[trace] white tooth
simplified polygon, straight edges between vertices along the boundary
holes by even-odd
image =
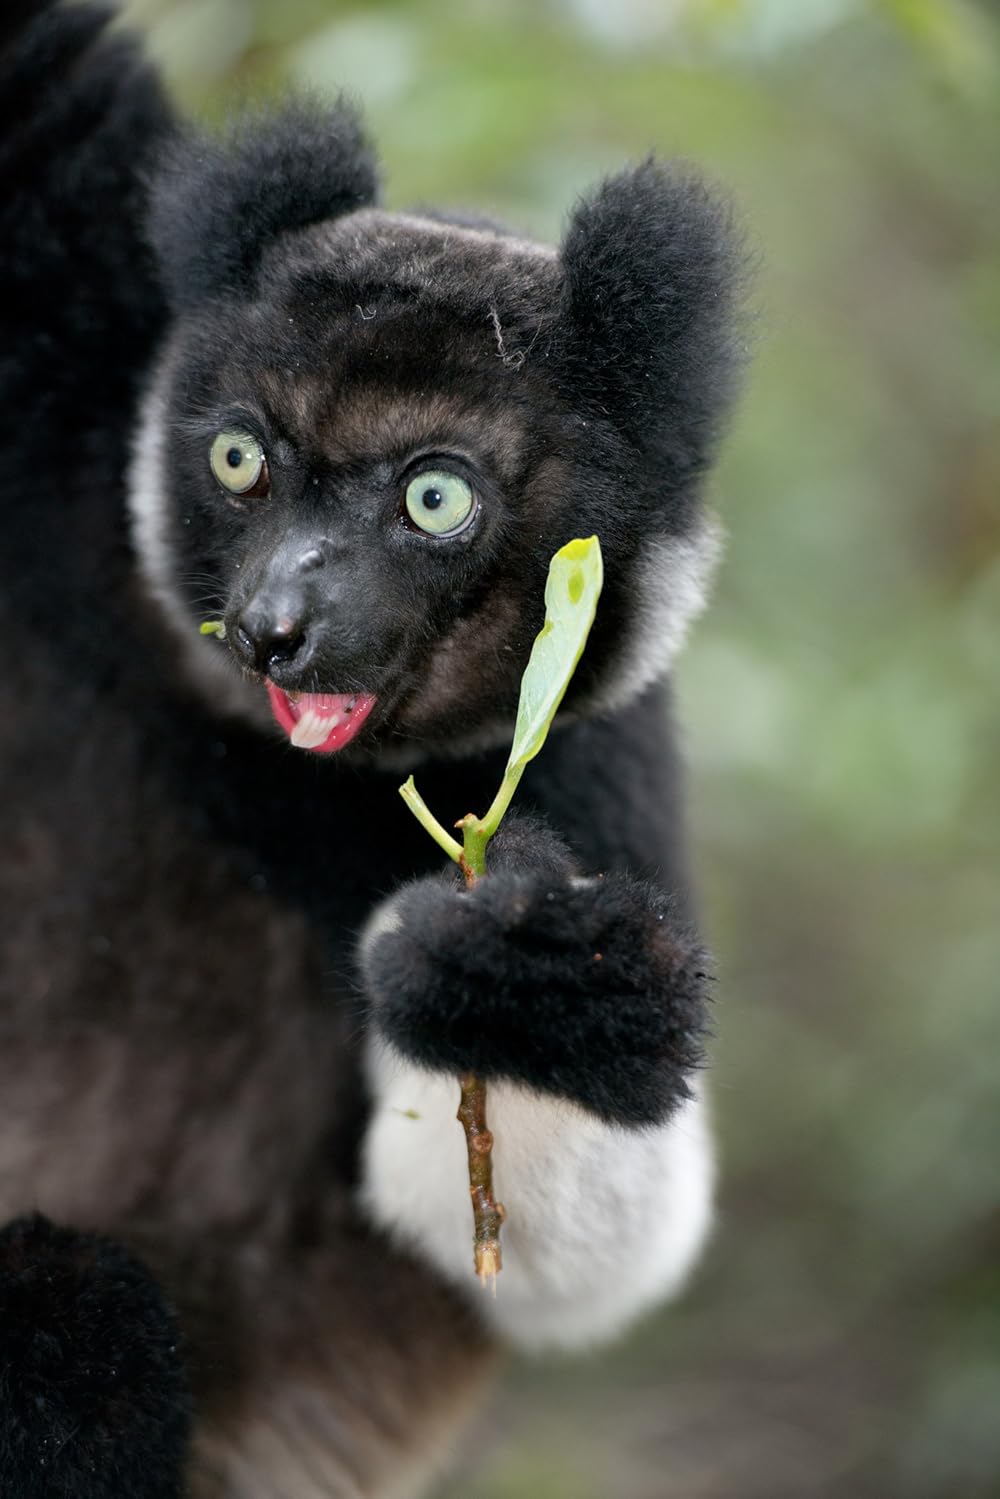
[[[317,747],[323,743],[340,720],[340,715],[321,716],[312,709],[307,709],[296,723],[290,735],[291,743],[297,747],[309,749]]]

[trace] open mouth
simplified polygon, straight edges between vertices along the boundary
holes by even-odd
[[[325,694],[286,692],[268,680],[266,685],[273,713],[294,746],[320,753],[332,753],[341,749],[356,736],[375,703],[376,697],[370,694]]]

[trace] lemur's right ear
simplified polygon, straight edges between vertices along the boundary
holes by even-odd
[[[173,142],[161,161],[152,184],[150,232],[175,308],[184,311],[215,297],[246,292],[264,248],[284,233],[373,204],[379,191],[376,164],[354,108],[342,99],[329,106],[294,100],[276,110],[247,112],[219,139],[190,131]]]

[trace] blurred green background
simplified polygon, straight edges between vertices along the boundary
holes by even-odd
[[[383,156],[390,205],[428,201],[483,209],[543,237],[555,236],[574,195],[605,171],[652,148],[695,158],[737,198],[758,260],[749,386],[713,488],[731,540],[714,604],[683,659],[680,690],[705,920],[721,969],[713,1086],[723,1160],[718,1232],[687,1296],[611,1352],[515,1368],[440,1499],[889,1499],[970,1499],[1000,1495],[1000,145],[1000,15],[969,0],[437,0],[359,5],[319,0],[136,0],[129,7],[186,106],[214,118],[234,99],[297,81],[359,94]]]

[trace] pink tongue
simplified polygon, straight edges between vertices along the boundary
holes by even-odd
[[[279,724],[288,733],[292,743],[298,747],[320,753],[332,753],[341,748],[355,736],[374,705],[376,698],[369,694],[288,694],[269,681],[266,685],[273,712]]]

